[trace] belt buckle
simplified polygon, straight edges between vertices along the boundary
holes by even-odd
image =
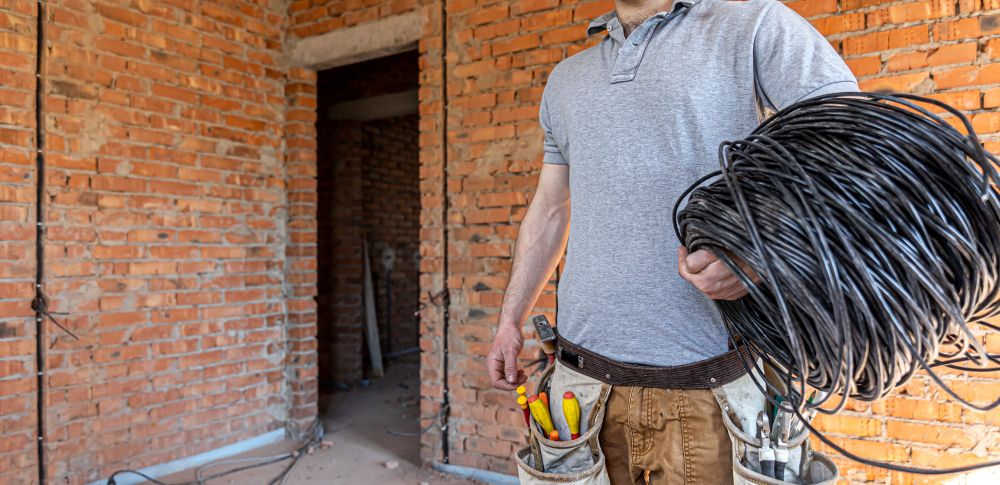
[[[567,350],[560,345],[558,348],[559,358],[566,363],[571,365],[579,369],[584,369],[584,357],[572,352]]]

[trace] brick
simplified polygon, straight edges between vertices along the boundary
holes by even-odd
[[[901,440],[949,446],[958,446],[964,448],[969,448],[975,445],[977,440],[970,435],[964,427],[951,427],[938,423],[934,424],[912,423],[891,419],[886,421],[886,429],[887,437]]]
[[[995,108],[1000,107],[1000,88],[994,88],[985,92],[983,96],[983,108]]]
[[[798,0],[789,2],[786,5],[794,11],[803,17],[809,18],[825,14],[833,13],[837,11],[837,0]]]
[[[478,206],[483,207],[508,206],[517,206],[526,204],[526,198],[524,193],[520,192],[507,192],[503,193],[494,193],[482,194],[478,199]]]
[[[932,66],[941,66],[959,64],[971,64],[976,60],[977,54],[977,45],[973,43],[958,43],[939,47],[931,51],[927,58],[928,64]]]
[[[559,0],[524,0],[516,3],[510,7],[510,14],[513,16],[521,15],[527,13],[554,8],[559,5]]]
[[[574,8],[574,22],[588,22],[601,15],[610,11],[614,10],[614,4],[613,0],[600,0],[596,1],[586,2],[579,5]]]
[[[497,21],[508,16],[508,7],[504,5],[490,8],[479,9],[467,16],[466,21],[470,25],[479,25]]]
[[[942,89],[989,84],[1000,83],[1000,63],[983,66],[965,66],[953,68],[934,73],[933,76],[934,81],[938,88]]]
[[[530,34],[516,37],[510,40],[500,41],[494,42],[491,49],[491,52],[494,56],[523,50],[536,47],[539,45],[539,37],[536,35]]]
[[[877,436],[881,436],[881,426],[879,421],[874,419],[843,414],[833,415],[827,415],[819,414],[815,420],[816,428],[832,433],[843,435],[867,437]]]
[[[984,50],[985,53],[991,57],[989,58],[995,59],[1000,58],[1000,38],[995,38],[988,41]]]
[[[882,70],[882,62],[879,56],[869,56],[865,57],[848,59],[845,62],[857,78],[862,78],[877,74]]]
[[[841,34],[847,32],[852,32],[864,30],[866,26],[865,14],[861,13],[847,13],[840,15],[836,15],[814,19],[810,21],[816,29],[822,34],[826,36]]]
[[[914,52],[903,52],[891,56],[886,63],[886,67],[888,71],[905,71],[923,68],[928,66],[928,59],[927,52],[920,51]]]
[[[878,52],[925,44],[929,42],[929,30],[924,24],[910,27],[901,28],[849,37],[843,40],[844,54],[848,56]]]
[[[926,72],[916,72],[914,73],[902,74],[894,76],[890,76],[874,78],[870,78],[859,81],[859,86],[862,90],[867,91],[903,92],[914,91],[919,87],[927,83],[930,78],[930,74]]]

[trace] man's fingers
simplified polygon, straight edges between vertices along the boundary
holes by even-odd
[[[517,383],[519,372],[517,365],[517,356],[518,352],[512,349],[508,349],[503,352],[504,366],[504,377],[508,383],[513,385]]]
[[[527,381],[527,375],[524,370],[518,369],[516,379],[514,383],[513,384],[514,386],[518,386],[526,383]]]
[[[687,258],[689,253],[685,246],[679,246],[678,251],[678,272],[681,277],[693,283],[692,279],[693,277],[687,266]]]
[[[504,360],[502,356],[499,352],[491,352],[486,359],[489,377],[493,386],[499,389],[508,390],[513,390],[516,386],[509,383],[506,378]]]
[[[725,282],[720,285],[719,288],[710,295],[711,299],[722,300],[735,300],[740,298],[746,294],[747,290],[742,281],[735,277],[730,277],[725,280]]]
[[[711,264],[719,259],[707,250],[702,249],[689,254],[685,259],[687,271],[692,274],[699,273]]]

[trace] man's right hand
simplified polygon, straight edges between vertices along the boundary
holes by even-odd
[[[487,370],[492,384],[495,388],[503,390],[513,390],[527,381],[527,377],[524,371],[518,368],[517,363],[518,356],[523,346],[523,337],[519,328],[514,324],[500,324],[498,330],[486,359]]]
[[[527,381],[527,375],[517,367],[517,359],[523,345],[521,326],[559,262],[565,248],[570,215],[569,178],[569,165],[544,163],[540,172],[537,190],[520,225],[510,277],[503,299],[497,332],[486,360],[488,376],[493,386],[503,390],[512,390]]]

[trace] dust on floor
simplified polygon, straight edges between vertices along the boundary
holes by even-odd
[[[440,473],[426,467],[421,467],[419,436],[392,436],[388,431],[415,433],[419,431],[419,365],[412,362],[399,362],[386,367],[386,377],[372,381],[370,386],[349,391],[324,393],[320,399],[320,409],[326,434],[325,439],[333,444],[327,448],[318,448],[312,453],[303,457],[287,481],[286,485],[329,484],[362,485],[369,484],[418,485],[423,484],[470,485],[478,482]],[[240,472],[211,481],[207,485],[235,484],[244,485],[266,485],[288,465],[286,461]],[[273,455],[288,452],[297,446],[289,440],[232,458]],[[193,469],[160,479],[168,483],[177,483],[195,479],[195,473]],[[225,467],[207,469],[205,475],[223,471]],[[426,426],[434,420],[424,420],[422,425]],[[430,432],[438,432],[436,426]]]

